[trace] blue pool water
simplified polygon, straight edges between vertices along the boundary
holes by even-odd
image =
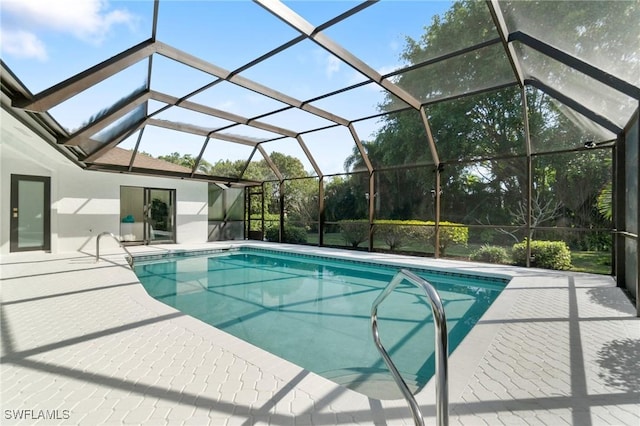
[[[399,269],[383,265],[244,248],[203,256],[183,256],[154,261],[135,262],[134,270],[148,293],[153,297],[179,310],[338,383],[377,398],[394,398],[400,396],[373,342],[370,329],[370,310],[373,302]],[[382,341],[410,386],[417,390],[423,387],[434,373],[434,330],[430,305],[426,297],[416,288],[405,281],[379,306],[379,329]],[[411,269],[435,286],[443,301],[447,318],[450,352],[454,350],[506,285],[506,279],[440,273],[426,270]]]

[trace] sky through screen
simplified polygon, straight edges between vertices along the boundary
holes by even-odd
[[[149,38],[152,30],[153,1],[59,0],[3,0],[1,4],[1,40],[2,58],[31,92],[36,94]],[[165,43],[227,70],[232,71],[301,35],[257,4],[249,1],[162,1],[159,5],[157,39]],[[387,1],[375,4],[329,28],[326,35],[383,75],[407,64],[400,58],[408,36],[418,40],[434,14],[442,14],[451,6],[451,2],[437,1]],[[303,40],[290,48],[240,73],[244,77],[301,101],[312,100],[318,96],[365,81],[361,74],[311,40]],[[63,103],[50,112],[66,129],[72,131],[82,127],[90,117],[146,84],[146,60],[127,69],[116,79],[111,79]],[[250,118],[279,109],[286,105],[224,81],[198,94],[189,100]],[[213,76],[190,68],[155,54],[151,88],[179,98],[217,79]],[[376,84],[369,84],[353,91],[317,102],[313,105],[351,120],[375,114],[385,95]],[[292,1],[285,4],[313,25],[319,25],[358,5],[353,1]],[[344,159],[352,153],[353,143],[346,138],[346,143],[332,142],[329,149],[315,149],[313,154],[323,173],[343,172]],[[322,119],[310,114],[281,113],[260,120],[297,131],[304,131],[323,126]],[[180,140],[192,140],[193,135],[184,135],[179,132],[155,132],[170,135],[145,144],[145,151],[155,156],[180,150]],[[370,140],[380,124],[378,120],[367,120],[366,125],[357,126],[360,139]],[[229,150],[229,160],[245,159],[246,149]],[[242,128],[243,136],[254,137],[260,132]],[[282,144],[282,153],[299,156],[299,150],[288,152],[287,144]],[[120,145],[126,149],[134,146],[130,140]],[[271,142],[270,149],[280,150]]]

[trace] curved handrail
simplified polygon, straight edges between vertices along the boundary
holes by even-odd
[[[105,236],[107,235],[112,237],[118,244],[128,255],[127,261],[131,266],[133,258],[131,254],[122,243],[121,240],[112,233],[107,231],[106,231],[99,234],[96,239],[96,263],[99,262],[99,245],[101,237]]]
[[[424,426],[424,420],[419,406],[411,392],[380,341],[377,324],[377,310],[380,303],[405,279],[425,291],[430,301],[436,330],[435,341],[436,366],[435,370],[436,380],[436,414],[437,424],[441,426],[448,426],[448,368],[447,364],[448,356],[447,350],[448,342],[445,312],[440,298],[434,287],[424,279],[407,270],[402,269],[394,277],[373,303],[371,310],[371,324],[374,341],[401,392],[409,404],[415,424],[420,426]]]

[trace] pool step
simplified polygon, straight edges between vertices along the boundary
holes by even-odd
[[[403,399],[402,394],[389,371],[378,369],[368,369],[358,368],[356,369],[343,369],[323,373],[322,375],[332,381],[357,392],[376,399],[386,400]],[[419,384],[416,376],[406,374],[402,376],[412,393],[416,393],[421,389],[424,384]]]

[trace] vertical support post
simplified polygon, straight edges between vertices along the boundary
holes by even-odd
[[[531,242],[533,234],[532,221],[532,203],[533,169],[532,158],[529,154],[527,157],[526,172],[527,170],[527,204],[526,227],[527,234],[526,249],[526,268],[531,266],[532,251],[531,253]]]
[[[229,215],[228,208],[228,202],[227,195],[228,189],[222,189],[222,222],[222,226],[221,231],[224,231],[224,230],[228,224]],[[223,233],[224,236],[224,232]]]
[[[284,240],[285,213],[285,208],[284,204],[285,199],[284,196],[284,191],[285,187],[284,180],[279,180],[279,202],[280,206],[279,211],[279,241],[281,244]]]
[[[623,136],[619,136],[613,149],[612,174],[612,212],[613,228],[616,230],[626,230],[626,222],[625,207],[626,201],[624,195],[626,192],[626,161],[625,157],[626,147],[626,138]],[[612,274],[616,276],[617,287],[626,288],[625,258],[625,237],[617,232],[614,232],[612,236]]]
[[[248,187],[244,189],[244,227],[243,225],[244,231],[244,238],[245,240],[249,239],[249,232],[251,221],[251,206],[249,205],[249,201],[251,189]]]
[[[369,237],[368,250],[369,252],[373,251],[374,245],[374,224],[375,214],[374,216],[375,208],[376,195],[375,180],[374,170],[369,173],[369,186],[368,209],[369,213],[368,217],[369,221]]]
[[[261,186],[261,190],[260,194],[261,198],[260,205],[261,203],[261,231],[263,241],[265,238],[265,190],[264,181]]]
[[[324,177],[320,175],[319,179],[318,194],[318,207],[319,211],[318,218],[318,246],[322,247],[324,244],[324,237],[325,211],[324,188]]]
[[[640,318],[640,274],[638,270],[640,266],[640,250],[637,250],[638,240],[636,237],[636,268],[635,272],[636,276],[636,316]],[[640,166],[640,154],[637,157],[637,162],[635,166],[636,182],[638,181]],[[637,207],[638,206],[636,201],[635,218],[637,227],[640,226],[640,212]],[[640,135],[640,133],[640,114],[636,109],[636,116],[635,120],[639,130],[638,131]],[[626,210],[626,206],[628,201],[626,197],[625,200],[622,204],[624,209]],[[640,140],[640,136],[638,138],[630,143],[639,144]],[[628,134],[628,129],[625,133],[625,139]],[[625,264],[624,268],[626,272],[627,267]],[[626,156],[626,148],[625,150],[625,158]]]
[[[526,245],[526,267],[531,267],[531,242],[533,230],[531,225],[532,223],[532,197],[533,175],[532,152],[530,134],[528,108],[527,101],[526,88],[522,85],[521,90],[522,109],[524,129],[524,134],[526,153],[526,171],[527,175],[526,180],[527,189],[526,202],[526,210],[527,208],[526,221],[527,242]]]
[[[435,174],[435,192],[434,196],[435,204],[435,215],[434,220],[435,224],[434,247],[434,255],[435,259],[440,258],[440,227],[441,205],[441,173],[443,169],[442,163],[436,167]]]
[[[636,316],[640,317],[640,274],[638,270],[640,266],[640,250],[637,250],[638,240],[636,237],[636,268],[635,272],[636,276]],[[636,182],[638,181],[640,166],[640,155],[638,155],[636,164],[635,166]],[[640,212],[636,201],[635,218],[637,227],[640,226]],[[635,120],[635,125],[639,128],[638,133],[640,134],[640,114],[636,109]],[[640,142],[640,136],[636,140],[630,141],[630,143],[639,144]],[[625,210],[628,201],[626,197],[625,200],[622,204]],[[628,134],[630,125],[625,132],[625,139]],[[625,150],[625,159],[626,157],[626,148]],[[625,265],[624,269],[626,270],[627,266]]]

